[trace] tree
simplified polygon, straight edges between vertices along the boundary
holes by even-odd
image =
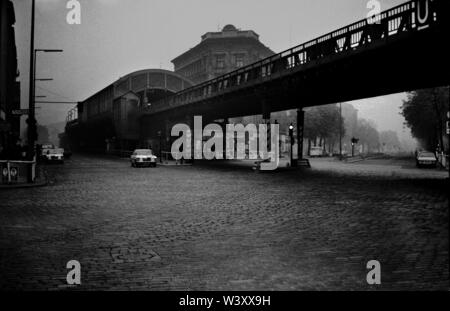
[[[396,131],[384,131],[379,133],[381,147],[383,148],[383,152],[396,152],[400,151],[401,147],[401,144]]]
[[[342,131],[342,136],[345,136],[345,129],[344,120],[340,115],[339,107],[335,104],[329,105],[314,107],[307,109],[305,115],[305,123],[304,136],[309,140],[308,149],[308,154],[312,142],[316,145],[322,146],[324,150],[328,149],[329,152],[333,152],[335,146],[339,141],[340,131]]]
[[[444,149],[448,150],[448,142],[445,142],[444,136],[445,132],[446,113],[448,112],[449,91],[448,87],[442,87],[440,88],[425,89],[412,92],[409,93],[407,99],[403,103],[402,110],[402,114],[405,118],[406,124],[411,130],[413,136],[418,139],[422,146],[423,147],[430,150],[435,150],[439,146],[444,147]]]
[[[363,153],[377,152],[380,148],[380,137],[374,122],[369,120],[363,119],[359,119],[358,122],[356,134],[358,136],[359,142],[363,147]]]

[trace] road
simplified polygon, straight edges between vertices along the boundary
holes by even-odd
[[[0,191],[0,289],[78,290],[342,290],[449,289],[448,258],[448,196],[445,190],[447,173],[436,170],[416,170],[410,161],[378,160],[348,164],[320,159],[312,161],[313,169],[265,173],[255,173],[244,167],[204,165],[134,169],[123,159],[80,155],[75,156],[64,165],[47,166],[47,171],[52,184],[42,188],[4,190]],[[66,285],[66,263],[73,259],[81,262],[82,284],[76,287]],[[378,260],[381,265],[382,285],[368,285],[366,281],[368,260]]]

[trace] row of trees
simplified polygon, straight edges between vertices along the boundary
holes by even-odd
[[[328,105],[324,106],[320,106],[307,109],[305,115],[304,136],[308,141],[308,155],[312,146],[322,146],[328,152],[333,152],[340,141],[340,138],[345,136],[346,132],[344,118],[341,118],[340,109],[337,105]]]
[[[410,92],[402,107],[402,113],[406,120],[406,124],[411,130],[413,136],[417,138],[422,148],[434,151],[437,149],[448,152],[448,138],[445,133],[446,129],[446,125],[449,99],[449,87],[438,88],[426,89]]]
[[[364,153],[387,152],[398,152],[402,148],[396,132],[392,131],[379,132],[374,121],[358,118],[358,111],[350,104],[345,103],[341,105],[336,104],[313,107],[305,109],[304,139],[307,140],[306,145],[308,149],[304,151],[310,154],[311,146],[319,146],[323,148],[326,153],[331,153],[335,154],[339,153],[342,138],[342,152],[350,154],[352,149],[351,140],[353,137],[359,139],[359,143],[356,147]],[[280,134],[287,135],[287,130],[290,124],[295,124],[296,120],[296,110],[286,111],[273,113],[272,118],[278,122],[280,126]],[[245,124],[252,123],[257,124],[263,122],[262,116],[249,116],[251,117],[234,118],[231,122]]]
[[[357,110],[349,104],[343,104],[342,108],[335,104],[309,108],[306,110],[305,121],[305,131],[304,136],[308,141],[308,154],[312,146],[320,146],[324,148],[325,152],[332,153],[338,153],[340,149],[340,140],[342,137],[342,150],[347,153],[351,153],[351,144],[350,142],[353,137],[360,139],[358,145],[363,153],[386,152],[398,152],[402,148],[396,132],[392,131],[378,132],[376,125],[373,121],[360,118],[357,117]]]

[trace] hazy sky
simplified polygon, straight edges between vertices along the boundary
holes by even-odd
[[[188,49],[200,42],[200,36],[209,31],[216,31],[228,23],[244,30],[251,29],[258,33],[262,42],[276,53],[366,17],[368,12],[366,0],[166,0],[81,0],[81,25],[67,25],[66,20],[66,0],[36,0],[36,31],[35,48],[64,49],[62,54],[39,54],[37,64],[37,77],[42,78],[54,78],[52,82],[38,82],[36,95],[46,95],[48,100],[81,101],[120,77],[133,71],[148,68],[160,68],[172,70],[171,60]],[[356,105],[362,117],[374,120],[381,130],[392,129],[401,133],[403,120],[398,112],[404,93],[380,98],[358,101]],[[31,0],[13,0],[16,12],[16,33],[22,85],[22,106],[27,107],[28,101],[29,42]],[[43,108],[38,111],[37,118],[40,123],[45,124],[63,121],[70,106],[44,105],[37,104]],[[381,0],[383,10],[406,1],[398,0]]]

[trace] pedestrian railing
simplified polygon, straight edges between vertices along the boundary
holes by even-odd
[[[36,161],[27,161],[5,160],[0,160],[1,184],[17,184],[21,183],[34,182],[36,178]]]

